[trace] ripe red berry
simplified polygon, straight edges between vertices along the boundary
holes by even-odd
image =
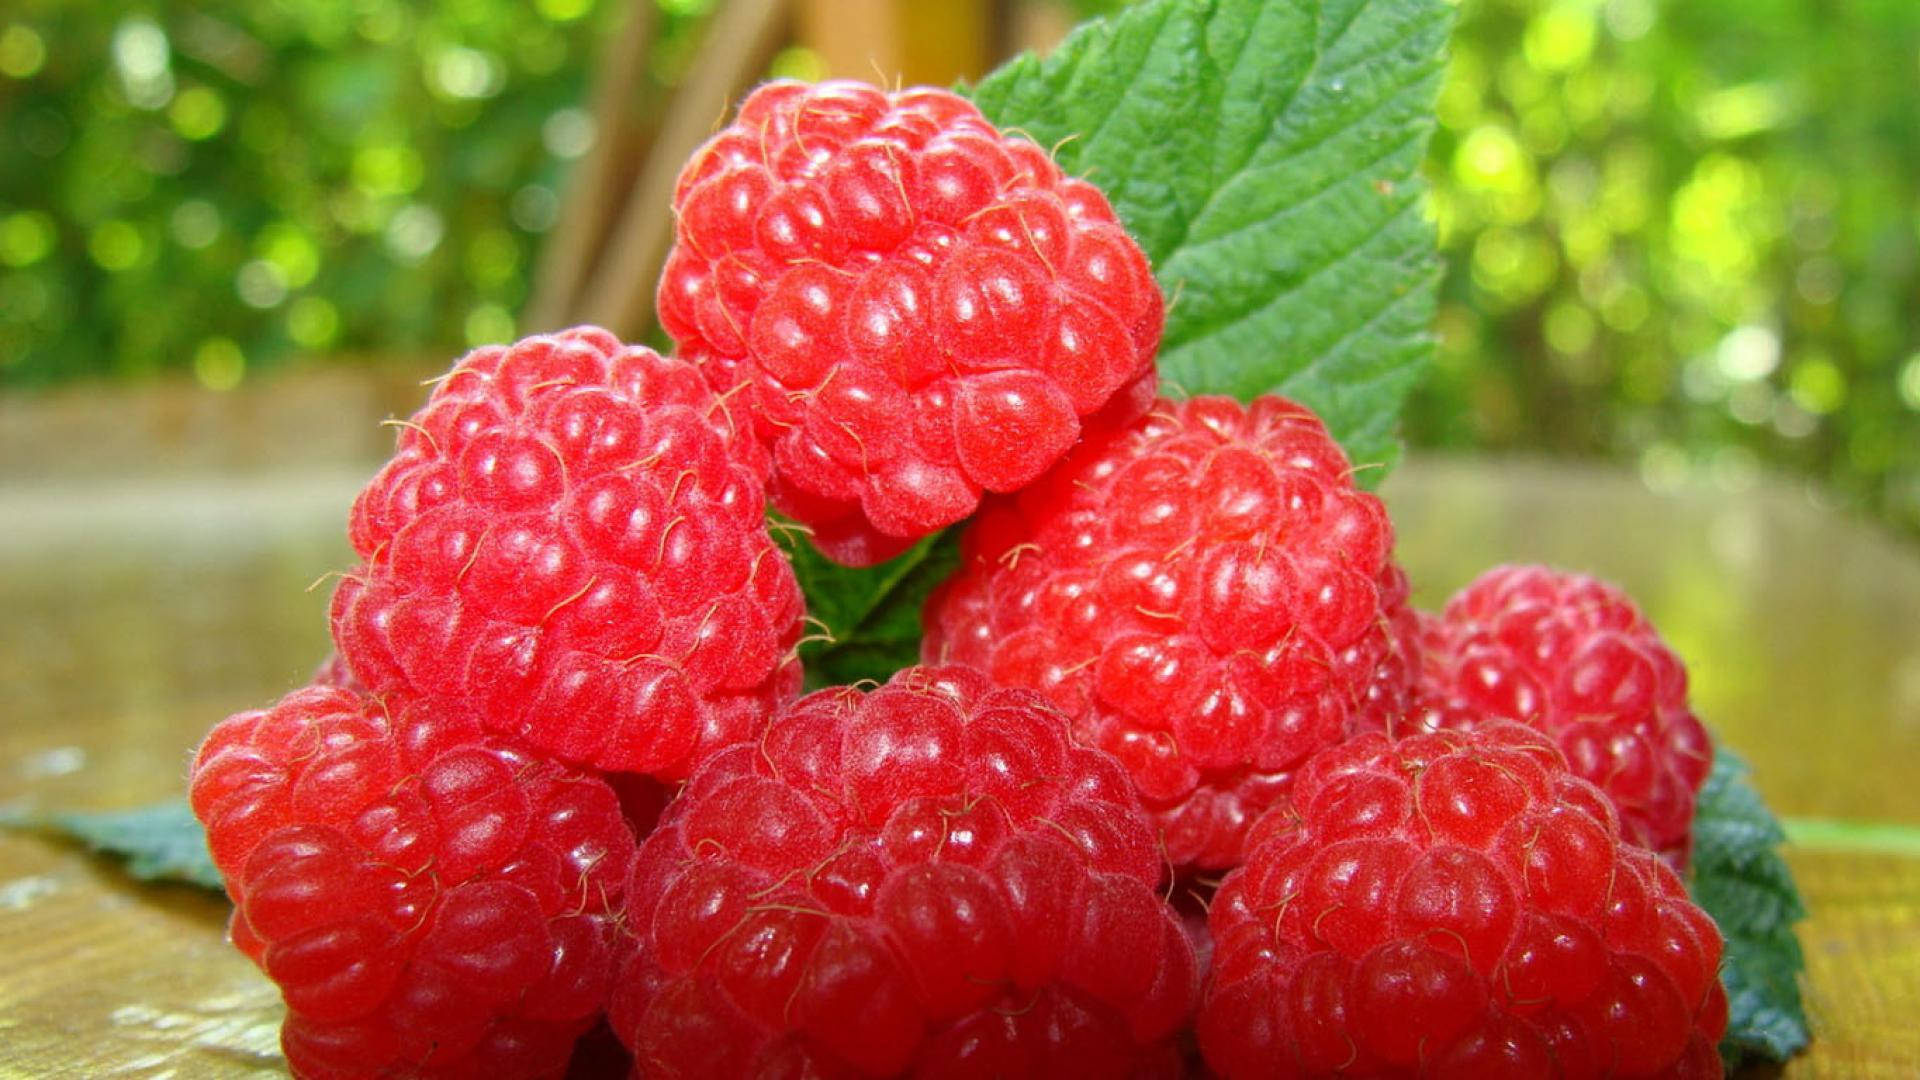
[[[271,709],[237,714],[216,726],[196,755],[190,798],[234,904],[232,940],[280,986],[289,1010],[281,1038],[293,1074],[313,1078],[429,1076],[549,1077],[564,1071],[574,1041],[601,1013],[615,971],[616,929],[636,843],[613,791],[599,780],[506,748],[471,724],[423,702],[390,717],[381,705],[344,689],[315,687],[293,692]]]
[[[364,692],[364,687],[359,685],[337,651],[329,652],[310,677],[309,683],[314,686],[340,688],[356,692]]]
[[[349,535],[365,564],[342,581],[333,600],[333,637],[353,676],[373,693],[394,701],[430,695],[473,708],[487,729],[567,760],[678,780],[703,754],[744,736],[799,689],[797,643],[804,604],[790,567],[767,533],[758,449],[690,365],[617,341],[602,330],[582,329],[475,351],[459,362],[400,434],[396,454],[355,503]]]
[[[1062,719],[1035,693],[991,687],[980,674],[961,668],[909,668],[870,693],[846,687],[814,693],[777,715],[756,744],[727,750],[702,766],[641,848],[631,885],[628,927],[637,940],[615,993],[614,1030],[635,1051],[638,1070],[651,1077],[826,1076],[1019,1077],[1172,1075],[1179,1064],[1172,1038],[1190,1016],[1198,972],[1184,932],[1156,890],[1164,869],[1149,825],[1117,762],[1068,740]]]
[[[1309,409],[1275,396],[1244,407],[1226,398],[1162,404],[1126,429],[1090,439],[1055,472],[1017,497],[992,503],[962,538],[962,568],[927,602],[923,658],[977,665],[1003,684],[1041,689],[1069,716],[1080,739],[1120,757],[1163,830],[1170,859],[1179,867],[1223,868],[1237,863],[1246,824],[1283,794],[1289,772],[1312,751],[1338,740],[1355,713],[1400,709],[1412,674],[1392,628],[1408,620],[1405,577],[1390,559],[1391,527],[1378,499],[1353,487],[1348,460]]]
[[[1468,727],[1488,716],[1521,721],[1546,732],[1565,755],[1574,772],[1598,785],[1615,802],[1625,836],[1683,866],[1688,856],[1695,799],[1710,770],[1712,753],[1707,733],[1688,707],[1686,670],[1632,601],[1618,589],[1594,578],[1532,566],[1502,566],[1487,572],[1451,599],[1439,617],[1422,617],[1419,705],[1409,716],[1415,728]]]
[[[856,565],[876,562],[973,511],[984,491],[1007,492],[1031,482],[1071,447],[1093,415],[1110,406],[1125,421],[1149,401],[1164,306],[1147,262],[1096,187],[1063,175],[1042,148],[996,131],[970,102],[942,89],[918,88],[892,94],[845,80],[810,86],[784,80],[761,86],[745,100],[735,121],[697,152],[680,176],[674,199],[678,240],[665,268],[657,300],[662,324],[720,392],[742,389],[774,454],[774,505],[808,525],[828,556]]]
[[[1705,1077],[1721,1075],[1716,1046],[1727,1022],[1727,999],[1717,977],[1723,942],[1711,919],[1690,901],[1676,873],[1650,852],[1622,839],[1607,797],[1566,769],[1564,760],[1540,732],[1492,720],[1477,731],[1419,734],[1395,743],[1376,732],[1322,752],[1300,770],[1290,804],[1260,822],[1245,866],[1226,877],[1211,907],[1212,972],[1198,1027],[1206,1061],[1227,1078],[1409,1075],[1476,1078]]]

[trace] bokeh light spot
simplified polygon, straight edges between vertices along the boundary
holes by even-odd
[[[0,219],[0,263],[17,268],[29,266],[46,257],[54,248],[56,233],[53,219],[46,213],[35,210],[14,212]]]
[[[1645,36],[1653,27],[1656,16],[1655,0],[1607,0],[1603,15],[1609,34],[1622,41],[1635,41]]]
[[[168,108],[168,119],[175,132],[184,138],[197,141],[212,137],[224,127],[227,119],[227,109],[224,101],[217,92],[205,86],[192,86],[180,92]]]
[[[773,78],[790,78],[810,82],[821,81],[829,75],[825,60],[817,51],[801,46],[794,46],[783,50],[776,54],[769,67],[769,75]]]
[[[245,355],[237,344],[229,338],[217,336],[204,340],[193,353],[192,367],[195,378],[205,388],[216,391],[226,391],[237,387],[244,377],[246,365]]]
[[[1837,365],[1825,357],[1815,357],[1801,360],[1793,366],[1788,381],[1789,393],[1795,405],[1811,414],[1828,415],[1837,411],[1845,402],[1847,395],[1846,378]]]
[[[440,50],[431,64],[432,85],[443,95],[454,100],[485,99],[498,94],[505,85],[505,75],[500,61],[491,54],[477,49],[455,46]]]
[[[310,350],[319,350],[329,347],[337,340],[340,327],[339,313],[336,306],[321,296],[303,296],[288,306],[286,321],[288,335],[297,345]]]
[[[393,215],[385,229],[384,238],[387,249],[398,260],[409,263],[419,262],[432,253],[439,244],[444,234],[445,226],[441,214],[431,206],[417,203],[408,205]]]
[[[424,167],[418,153],[401,143],[377,143],[360,147],[355,153],[352,167],[355,185],[369,195],[377,197],[409,194],[418,188],[424,176]]]
[[[44,41],[34,29],[22,24],[12,24],[0,33],[0,73],[16,79],[30,78],[40,70],[44,63],[47,55]]]
[[[318,272],[321,262],[319,249],[312,237],[299,227],[289,222],[281,221],[270,224],[262,231],[256,242],[256,249],[261,257],[275,266],[286,286],[291,289],[298,289],[311,282]]]
[[[1723,141],[1739,139],[1787,125],[1797,119],[1802,110],[1798,89],[1788,84],[1773,82],[1757,82],[1727,88],[1705,95],[1695,107],[1695,121],[1706,138]]]
[[[189,199],[180,203],[170,216],[170,227],[173,237],[182,247],[192,250],[203,249],[211,245],[219,238],[222,228],[221,214],[214,205],[204,199]]]
[[[532,183],[517,190],[509,203],[509,214],[515,225],[528,232],[539,233],[550,229],[556,221],[559,208],[558,198],[550,187]]]
[[[1596,331],[1596,323],[1591,313],[1583,306],[1577,303],[1562,301],[1550,306],[1545,318],[1544,331],[1549,345],[1558,352],[1569,354],[1582,353],[1592,346]]]
[[[593,0],[536,0],[536,7],[542,17],[554,22],[568,22],[578,19],[591,10]]]
[[[1474,283],[1508,304],[1520,303],[1540,294],[1552,282],[1557,270],[1557,257],[1551,244],[1541,235],[1530,230],[1495,228],[1483,232],[1475,243],[1472,261]]]
[[[265,309],[277,306],[286,299],[288,288],[284,275],[278,266],[265,259],[254,259],[243,264],[236,273],[235,290],[241,301],[251,307]]]
[[[1780,342],[1776,332],[1764,326],[1749,325],[1739,327],[1727,333],[1721,340],[1716,350],[1716,363],[1721,373],[1729,380],[1735,382],[1750,382],[1764,379],[1774,371],[1780,360]]]
[[[140,108],[151,110],[163,108],[173,96],[174,84],[170,68],[171,48],[165,32],[148,17],[134,16],[123,20],[115,29],[111,47],[113,58],[128,102]]]
[[[1512,190],[1526,182],[1524,177],[1529,167],[1528,157],[1505,126],[1490,124],[1476,128],[1462,140],[1454,159],[1454,174],[1466,186],[1492,190]]]
[[[1898,387],[1900,398],[1908,409],[1920,412],[1920,353],[1916,353],[1908,358],[1900,370],[1898,378]]]
[[[561,159],[573,159],[583,156],[592,148],[597,134],[594,119],[584,110],[574,106],[554,111],[541,125],[542,143],[549,153]]]
[[[493,303],[483,303],[473,308],[466,318],[464,328],[467,344],[471,347],[494,343],[502,343],[512,340],[516,333],[516,325],[512,315],[503,306]]]
[[[141,261],[145,246],[139,230],[128,221],[110,220],[96,227],[89,237],[88,250],[95,263],[104,269],[115,272],[129,270]]]
[[[1565,72],[1586,62],[1592,53],[1596,31],[1593,15],[1583,7],[1560,2],[1529,20],[1523,37],[1523,51],[1528,63],[1537,69],[1549,72]]]

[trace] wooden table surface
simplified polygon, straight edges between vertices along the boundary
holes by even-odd
[[[1755,781],[1795,838],[1787,854],[1812,913],[1801,929],[1814,1047],[1784,1070],[1788,1077],[1920,1076],[1920,748],[1920,549],[1817,505],[1797,486],[1778,481],[1652,491],[1626,472],[1580,466],[1414,458],[1385,487],[1419,603],[1431,607],[1493,562],[1542,561],[1598,573],[1627,587],[1691,666],[1696,710],[1755,766]],[[0,402],[0,719],[0,809],[105,809],[135,806],[179,793],[191,746],[223,714],[264,704],[301,682],[326,649],[324,573],[347,565],[344,510],[384,444],[374,421],[412,403],[405,384],[324,376],[214,402],[184,389]],[[0,830],[0,1077],[237,1077],[282,1074],[273,987],[223,941],[224,901],[183,885],[145,885],[61,842]]]

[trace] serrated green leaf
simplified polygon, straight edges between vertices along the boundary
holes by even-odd
[[[1357,465],[1389,462],[1401,404],[1432,351],[1428,334],[1439,270],[1431,228],[1420,217],[1417,169],[1429,133],[1451,9],[1445,0],[1149,0],[1082,26],[1047,59],[1022,55],[970,91],[989,118],[1055,149],[1062,166],[1099,184],[1150,258],[1171,305],[1159,365],[1168,388],[1191,393],[1286,393],[1317,409]],[[832,564],[789,535],[785,543],[821,636],[801,649],[810,686],[886,677],[918,659],[919,605],[955,562],[954,540],[928,541],[883,566],[852,570]],[[1368,469],[1358,476],[1375,483],[1384,470]]]
[[[1444,0],[1148,0],[1077,30],[1048,58],[1020,57],[981,81],[972,94],[988,118],[1055,148],[1061,166],[1100,185],[1150,258],[1170,305],[1160,364],[1163,380],[1174,390],[1248,397],[1276,390],[1317,410],[1357,464],[1390,464],[1400,408],[1431,354],[1430,328],[1440,270],[1432,228],[1422,217],[1418,168],[1428,139],[1452,9]]]
[[[43,831],[79,841],[91,849],[123,860],[129,873],[138,879],[180,881],[213,889],[223,889],[222,880],[211,859],[202,827],[183,798],[129,810],[106,812],[61,812],[9,815],[0,819],[0,824]]]
[[[838,565],[824,558],[792,528],[775,527],[774,534],[792,562],[812,619],[817,623],[800,651],[809,689],[869,679],[884,682],[898,669],[919,662],[920,613],[927,594],[951,573],[958,562],[957,531],[950,530],[925,538],[900,556],[874,567],[851,568]]]
[[[1779,848],[1786,835],[1747,778],[1748,768],[1724,747],[1716,752],[1713,768],[1699,798],[1694,825],[1695,845],[1690,886],[1695,900],[1716,920],[1726,943],[1721,975],[1729,1000],[1729,1025],[1720,1050],[1730,1069],[1751,1057],[1783,1062],[1808,1044],[1809,1034],[1798,985],[1805,961],[1794,928],[1806,911]]]

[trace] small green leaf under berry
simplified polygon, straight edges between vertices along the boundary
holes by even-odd
[[[129,874],[140,880],[177,881],[220,890],[222,881],[210,858],[204,833],[184,799],[175,799],[123,811],[23,813],[0,816],[0,825],[37,830],[77,840],[92,850],[122,860]]]
[[[1716,920],[1726,943],[1722,977],[1729,999],[1729,1025],[1720,1050],[1730,1069],[1752,1059],[1784,1061],[1806,1047],[1810,1037],[1799,985],[1805,959],[1793,928],[1807,913],[1779,848],[1786,835],[1748,779],[1749,769],[1741,759],[1721,747],[1699,798],[1695,818],[1691,889],[1696,901]]]

